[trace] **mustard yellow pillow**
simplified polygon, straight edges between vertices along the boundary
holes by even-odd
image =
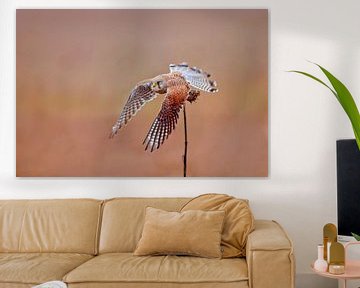
[[[145,220],[141,237],[133,254],[138,256],[151,255],[189,255],[210,258],[221,258],[221,236],[225,213],[224,211],[209,211],[191,210],[183,212],[170,212],[150,207],[146,208]]]
[[[192,199],[182,207],[181,211],[196,210],[216,211],[218,210],[225,211],[226,215],[225,216],[224,225],[222,234],[221,247],[223,252],[222,257],[224,258],[241,257],[246,256],[246,245],[248,234],[254,230],[254,218],[249,206],[247,200],[237,199],[231,196],[223,194],[204,194]]]

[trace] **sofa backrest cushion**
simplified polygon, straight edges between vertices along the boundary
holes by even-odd
[[[102,201],[89,199],[65,199],[63,200],[0,200],[0,252],[25,252],[29,253],[46,252],[97,254],[97,241],[101,212]]]
[[[148,206],[169,211],[179,211],[183,205],[189,201],[189,198],[117,198],[105,201],[103,209],[102,223],[100,232],[99,253],[133,252],[141,236],[144,222],[145,210]]]
[[[249,201],[247,200],[237,199],[232,196],[224,194],[203,194],[189,201],[180,211],[196,210],[215,211],[222,210],[226,212],[223,231],[222,230],[221,244],[223,253],[222,258],[242,257],[246,257],[246,244],[248,235],[254,230],[254,217],[249,206]]]

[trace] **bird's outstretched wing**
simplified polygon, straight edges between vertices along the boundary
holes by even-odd
[[[160,111],[153,123],[143,143],[146,145],[145,150],[150,149],[152,153],[152,151],[159,148],[168,137],[175,128],[179,117],[179,113],[182,108],[184,104],[184,100],[179,100],[178,97],[172,97],[174,92],[176,94],[175,88],[168,88],[167,94],[165,98]]]
[[[199,89],[208,92],[216,92],[218,91],[216,82],[215,81],[210,79],[210,74],[195,67],[189,67],[187,63],[183,63],[179,64],[170,64],[169,66],[170,72],[177,72],[181,73],[181,74],[190,85],[197,89]]]
[[[111,138],[115,136],[120,128],[126,125],[131,118],[133,116],[148,102],[156,98],[157,94],[151,89],[151,81],[145,81],[138,83],[136,87],[132,90],[130,95],[118,119],[112,128],[112,131],[109,137]]]

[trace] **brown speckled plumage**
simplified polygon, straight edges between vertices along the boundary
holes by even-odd
[[[186,62],[178,65],[170,64],[170,73],[157,76],[151,79],[140,82],[136,86],[132,91],[118,119],[112,128],[111,138],[115,136],[121,127],[125,126],[132,117],[148,102],[156,98],[157,94],[166,94],[159,113],[155,119],[143,143],[145,145],[145,150],[149,149],[152,151],[159,148],[169,136],[175,128],[181,110],[187,99],[191,103],[196,100],[200,93],[199,89],[209,92],[217,92],[216,83],[209,79],[210,75],[208,73],[196,68],[189,68]]]

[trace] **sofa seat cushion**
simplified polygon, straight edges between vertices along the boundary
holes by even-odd
[[[78,266],[92,258],[93,256],[85,254],[61,253],[0,253],[0,283],[37,284],[53,280],[62,280],[63,276]]]
[[[98,256],[78,267],[64,277],[64,281],[68,283],[97,283],[101,282],[152,283],[209,283],[213,282],[220,283],[247,282],[248,278],[247,265],[244,259],[209,259],[197,257],[181,256],[135,256],[130,253],[112,253]]]

